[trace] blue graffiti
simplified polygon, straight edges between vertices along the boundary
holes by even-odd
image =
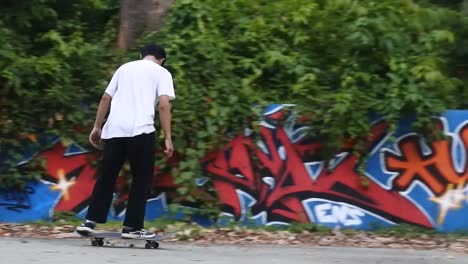
[[[42,220],[50,220],[56,203],[60,197],[59,192],[50,190],[50,184],[40,181],[38,182],[30,182],[22,191],[4,190],[0,193],[0,221],[9,222],[20,222]]]

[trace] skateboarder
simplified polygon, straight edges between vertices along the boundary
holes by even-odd
[[[170,72],[163,67],[166,57],[165,49],[155,44],[151,44],[143,47],[140,52],[140,60],[133,61],[122,65],[116,70],[100,101],[94,125],[89,137],[89,141],[93,146],[98,147],[103,139],[103,155],[101,173],[96,182],[93,190],[86,218],[82,225],[77,227],[76,231],[81,234],[95,232],[96,223],[105,223],[113,196],[116,179],[125,160],[129,160],[132,176],[132,182],[121,236],[125,238],[151,238],[156,235],[143,229],[146,205],[154,172],[155,150],[155,128],[154,124],[155,106],[159,108],[160,121],[165,139],[165,154],[170,158],[173,153],[173,146],[171,136],[171,122],[170,101],[175,98],[172,76]],[[111,107],[107,120],[104,125],[105,116]]]

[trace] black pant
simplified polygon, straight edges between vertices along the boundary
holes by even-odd
[[[101,174],[98,178],[94,187],[86,219],[100,223],[106,223],[108,213],[112,201],[114,190],[116,180],[125,160],[128,159],[131,168],[132,178],[132,183],[129,195],[125,217],[124,226],[139,229],[143,228],[146,208],[146,204],[150,190],[154,172],[155,150],[155,132],[148,134],[143,134],[133,137],[113,138],[106,140],[104,144]]]

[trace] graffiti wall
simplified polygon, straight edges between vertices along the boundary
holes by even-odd
[[[73,212],[79,217],[85,216],[94,184],[99,174],[96,163],[100,157],[99,153],[89,151],[71,142],[67,142],[59,138],[52,138],[43,145],[53,145],[48,149],[36,152],[27,151],[28,154],[23,156],[19,164],[23,164],[36,157],[44,159],[47,164],[46,176],[38,182],[32,182],[22,191],[0,190],[0,221],[9,222],[18,222],[42,220],[51,220],[55,211]],[[148,209],[147,218],[153,219],[158,218],[167,213],[166,193],[175,194],[175,188],[171,175],[158,170],[153,183],[153,198],[149,199],[147,205]],[[124,177],[120,176],[116,185],[113,204],[108,216],[108,220],[123,220],[126,207],[128,185]]]
[[[466,152],[468,148],[468,111],[448,111],[434,121],[447,138],[429,144],[410,131],[411,120],[402,121],[396,133],[388,133],[386,124],[377,120],[373,125],[373,133],[368,146],[370,158],[365,165],[367,184],[363,184],[362,178],[356,171],[356,157],[351,154],[351,145],[345,145],[328,165],[317,156],[322,144],[304,135],[305,127],[299,123],[297,115],[286,105],[271,105],[264,111],[259,135],[253,137],[248,133],[236,137],[220,151],[209,153],[202,161],[207,174],[196,181],[200,188],[211,182],[218,192],[223,206],[220,222],[234,221],[262,225],[286,225],[292,222],[315,223],[332,227],[336,226],[359,229],[370,229],[407,223],[432,228],[446,232],[468,230],[468,177]],[[65,145],[58,139],[53,148],[39,153],[48,163],[47,176],[38,183],[31,183],[22,193],[2,191],[0,195],[0,221],[20,222],[29,220],[48,219],[54,211],[72,211],[84,217],[97,172],[90,164],[88,151],[73,144]],[[146,219],[156,219],[168,214],[168,204],[175,195],[172,177],[169,173],[158,171],[154,181],[152,198],[148,200]],[[125,212],[125,187],[116,190],[115,203],[109,215],[109,219],[122,219]],[[211,224],[208,220],[199,217],[195,220],[204,225]]]

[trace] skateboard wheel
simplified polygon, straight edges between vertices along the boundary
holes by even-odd
[[[159,243],[155,241],[152,242],[152,247],[155,249],[159,248]]]
[[[102,240],[98,240],[97,243],[98,241],[98,246],[100,246],[100,247],[104,245],[104,241]]]
[[[92,246],[98,246],[98,241],[97,240],[93,240],[91,243]]]
[[[147,249],[153,248],[152,247],[151,243],[146,243],[145,246],[146,250]]]

